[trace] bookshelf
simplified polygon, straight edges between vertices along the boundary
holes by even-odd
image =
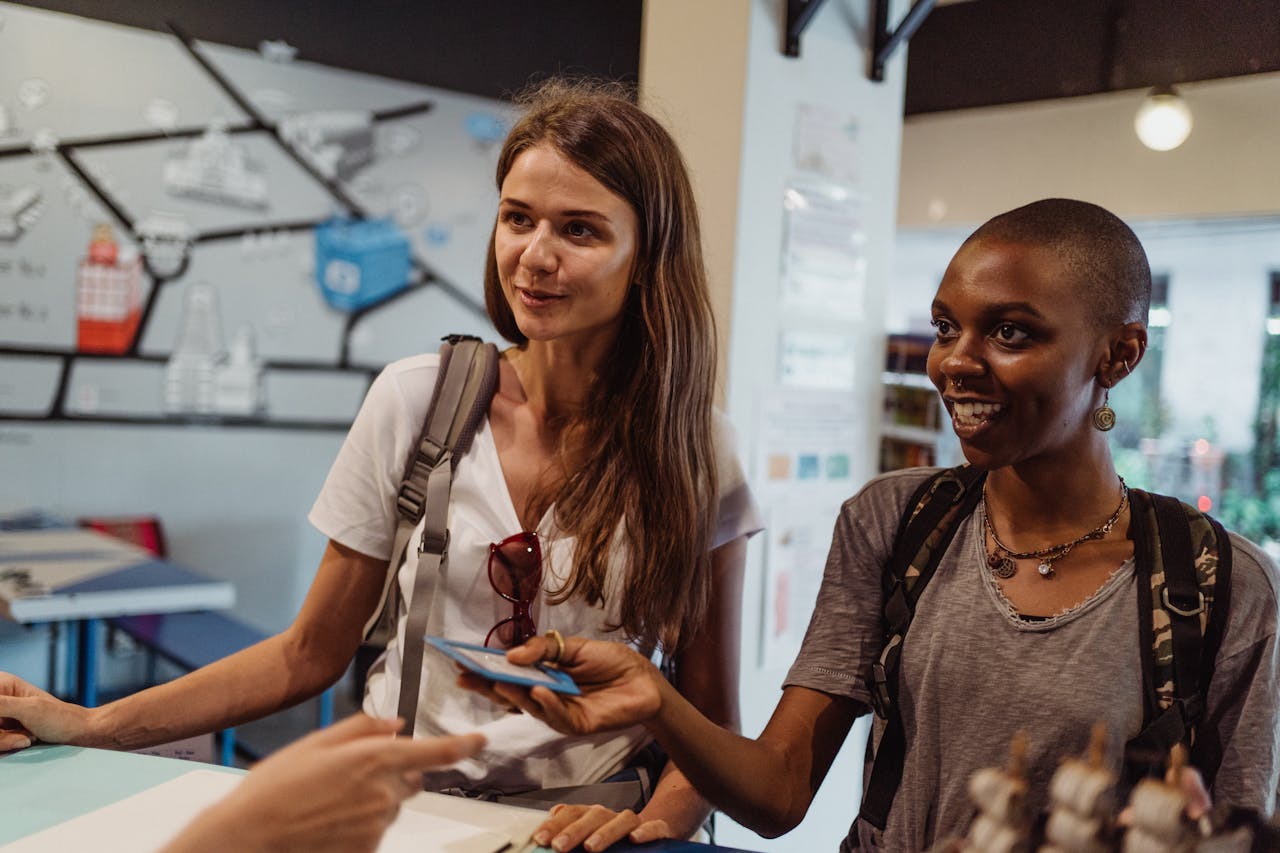
[[[880,429],[879,468],[881,472],[910,467],[954,464],[957,456],[953,435],[947,424],[946,414],[936,390],[926,375],[927,355],[933,340],[932,335],[896,334],[888,337],[886,348],[886,361],[883,376],[883,404]]]

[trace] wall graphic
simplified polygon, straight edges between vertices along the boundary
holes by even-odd
[[[216,425],[345,430],[371,377],[382,364],[401,355],[433,349],[446,332],[493,334],[482,310],[481,273],[495,199],[491,185],[494,158],[508,119],[502,103],[309,64],[283,40],[264,41],[258,53],[192,40],[175,24],[168,36],[0,3],[0,377],[0,421]]]

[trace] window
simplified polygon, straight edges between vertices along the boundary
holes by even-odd
[[[1162,435],[1167,425],[1166,408],[1161,399],[1161,389],[1165,358],[1166,338],[1173,319],[1168,300],[1170,275],[1164,272],[1152,275],[1152,290],[1148,320],[1148,345],[1143,359],[1130,376],[1116,386],[1110,393],[1110,405],[1117,411],[1117,425],[1113,440],[1119,447],[1138,448],[1142,439],[1156,439]]]

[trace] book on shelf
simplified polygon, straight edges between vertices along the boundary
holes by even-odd
[[[908,374],[926,374],[928,354],[934,340],[934,336],[925,334],[892,334],[887,337],[885,371]]]
[[[887,385],[884,390],[884,400],[883,423],[912,426],[936,430],[939,426],[939,406],[936,392],[930,388],[925,388],[894,385]]]
[[[932,466],[938,463],[936,450],[932,443],[924,443],[885,436],[881,438],[880,457],[880,471],[887,471],[912,467]]]
[[[917,334],[893,334],[888,337],[886,344],[883,407],[880,432],[880,471],[904,468],[936,465],[938,457],[936,443],[941,417],[937,394],[926,374],[928,354],[933,341],[933,335]]]

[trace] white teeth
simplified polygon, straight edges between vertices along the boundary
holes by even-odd
[[[994,403],[968,402],[957,402],[952,405],[955,418],[960,421],[979,421],[989,418],[1003,410],[1003,405]]]

